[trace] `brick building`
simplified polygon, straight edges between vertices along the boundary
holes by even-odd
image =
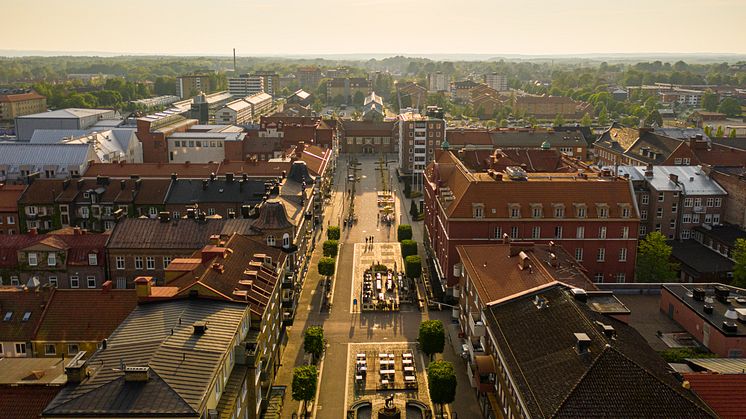
[[[458,280],[453,274],[453,266],[457,261],[456,246],[500,241],[505,237],[512,240],[528,240],[541,243],[556,242],[585,266],[594,282],[633,282],[639,222],[639,214],[630,182],[609,173],[527,173],[519,168],[510,168],[503,173],[493,172],[483,173],[471,172],[451,151],[445,151],[429,166],[425,174],[425,237],[435,268],[434,276],[448,286],[456,285]]]
[[[593,114],[593,110],[592,106],[586,102],[576,101],[570,97],[556,96],[534,96],[526,95],[524,96],[516,96],[513,101],[512,106],[513,112],[517,112],[534,117],[548,119],[552,119],[559,115],[565,118],[572,118],[577,119],[582,118],[585,113]]]
[[[407,112],[399,115],[394,125],[394,141],[398,147],[399,158],[398,164],[401,175],[411,176],[414,189],[422,189],[422,177],[426,167],[435,158],[435,149],[446,139],[446,123],[441,114],[423,115],[412,112]]]
[[[11,121],[20,116],[34,114],[47,111],[46,97],[32,91],[4,91],[0,90],[0,121]]]
[[[167,137],[176,132],[185,132],[192,126],[198,124],[198,119],[188,119],[180,114],[176,113],[169,114],[165,113],[158,113],[136,119],[137,129],[136,135],[142,144],[143,156],[143,162],[148,163],[165,163],[169,162],[169,158]]]
[[[702,169],[727,192],[724,205],[723,222],[746,227],[746,168],[742,167],[718,167],[714,168],[706,166]]]
[[[371,90],[371,85],[370,81],[364,78],[334,78],[327,81],[326,88],[327,101],[332,101],[349,104],[353,103],[356,96],[366,97]]]
[[[18,204],[18,200],[26,188],[24,185],[16,185],[0,184],[0,235],[7,234],[7,235],[18,234],[20,231],[19,227]]]
[[[340,152],[345,153],[374,154],[389,153],[393,155],[398,153],[398,146],[394,139],[394,122],[354,121],[344,120],[341,125],[340,136]]]

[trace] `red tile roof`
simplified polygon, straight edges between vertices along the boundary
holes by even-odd
[[[22,101],[31,100],[45,99],[45,97],[35,92],[30,92],[28,93],[15,94],[5,95],[0,95],[0,102],[18,102]]]
[[[455,130],[448,130],[446,134],[448,143],[452,146],[460,147],[458,146],[481,145],[492,146],[492,141],[489,130],[467,130],[457,129]]]
[[[28,342],[32,340],[35,333],[35,330],[42,319],[45,305],[51,298],[53,290],[49,288],[43,288],[38,291],[30,290],[26,290],[16,287],[0,287],[0,341],[11,342]],[[8,313],[13,313],[8,321],[3,320]],[[23,319],[25,313],[31,313],[29,317],[25,322]],[[31,353],[32,349],[29,346],[26,353]]]
[[[97,261],[99,266],[104,266],[105,261],[104,255],[106,243],[109,237],[109,233],[99,234],[85,233],[83,234],[50,234],[34,235],[30,234],[7,236],[0,242],[0,268],[12,268],[18,266],[17,252],[40,244],[46,246],[67,251],[67,265],[89,266],[88,255],[95,252],[98,256]]]
[[[731,418],[743,418],[746,411],[746,374],[726,374],[704,373],[689,373],[684,375],[684,379],[689,381],[692,390],[712,409],[722,418],[726,419]]]
[[[135,175],[144,178],[170,178],[171,174],[176,173],[181,178],[196,178],[200,179],[207,178],[212,172],[219,176],[229,172],[238,175],[246,174],[250,176],[280,176],[283,171],[288,171],[290,167],[290,162],[268,162],[264,161],[250,162],[245,162],[229,161],[231,162],[209,163],[171,164],[149,163],[95,163],[91,164],[85,174],[86,177],[107,176],[114,178],[128,178]]]
[[[53,294],[35,334],[34,341],[43,341],[91,342],[102,340],[110,335],[137,305],[137,298],[135,290],[66,290],[56,289]]]
[[[17,212],[17,203],[19,198],[27,186],[23,185],[14,185],[0,184],[0,212]]]
[[[43,410],[52,400],[62,388],[61,386],[24,386],[0,386],[0,409],[3,419],[30,419],[40,417]]]

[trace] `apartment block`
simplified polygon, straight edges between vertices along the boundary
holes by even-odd
[[[422,177],[426,167],[434,159],[436,147],[444,141],[446,136],[446,122],[436,110],[432,110],[429,115],[422,115],[413,111],[400,114],[397,118],[394,128],[394,142],[398,145],[399,159],[398,163],[401,172],[412,177],[414,187],[421,190],[422,184]]]
[[[17,117],[32,114],[36,114],[47,111],[46,97],[30,90],[14,90],[0,89],[0,121],[12,121]]]
[[[230,94],[234,96],[243,97],[258,93],[264,92],[265,90],[264,80],[262,77],[248,74],[243,74],[236,77],[232,77],[228,78],[228,90]]]
[[[483,80],[485,84],[496,91],[501,92],[508,91],[508,80],[506,76],[494,72],[492,73],[488,73],[483,76]]]
[[[176,84],[176,91],[179,98],[184,99],[194,96],[201,92],[209,93],[211,89],[209,76],[196,74],[197,75],[185,75],[177,77]]]

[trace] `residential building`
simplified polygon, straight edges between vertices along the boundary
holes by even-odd
[[[340,152],[345,153],[376,154],[383,154],[390,153],[393,155],[398,153],[398,149],[397,144],[394,140],[394,122],[355,121],[347,120],[343,120],[341,125],[340,140],[341,147]]]
[[[385,116],[385,112],[382,98],[374,93],[376,92],[371,92],[364,100],[363,104],[362,119],[368,121],[383,121]]]
[[[472,80],[463,80],[461,81],[454,81],[450,83],[449,88],[451,100],[458,103],[468,103],[471,97],[471,90],[483,85],[479,83]]]
[[[433,92],[445,92],[449,90],[449,86],[448,79],[447,75],[441,72],[437,72],[433,73],[429,73],[427,77],[428,87],[428,91]]]
[[[0,183],[0,235],[12,235],[20,233],[18,210],[18,200],[26,188],[26,185],[12,185]]]
[[[163,284],[165,270],[174,259],[188,257],[198,250],[210,243],[211,238],[222,234],[245,233],[249,231],[251,220],[201,219],[197,218],[183,219],[176,213],[173,219],[156,219],[126,218],[118,222],[112,233],[106,248],[108,275],[117,289],[133,288],[135,278],[145,275],[152,277],[157,284]]]
[[[613,175],[609,171],[595,173],[589,169],[584,173],[528,173],[519,167],[510,167],[503,172],[472,172],[451,151],[443,151],[428,167],[424,177],[425,225],[425,238],[433,263],[431,275],[449,287],[457,284],[458,280],[453,274],[453,266],[456,262],[456,246],[500,241],[506,236],[512,240],[527,240],[540,243],[553,242],[561,246],[583,264],[594,282],[633,282],[639,223],[639,213],[631,186],[627,180]]]
[[[740,373],[730,373],[726,374],[706,372],[683,373],[683,379],[689,383],[691,389],[695,393],[716,413],[719,418],[726,419],[737,419],[746,408],[746,374]]]
[[[0,180],[11,183],[25,183],[31,175],[43,178],[51,178],[62,179],[72,177],[77,177],[84,173],[90,163],[99,161],[93,144],[33,144],[17,142],[0,143]]]
[[[280,88],[279,76],[276,72],[272,71],[255,71],[253,75],[260,78],[262,82],[264,88],[264,92],[274,97],[279,94]]]
[[[176,84],[176,91],[178,96],[182,99],[192,97],[201,92],[209,93],[211,90],[210,80],[209,75],[193,74],[195,75],[185,75],[177,77]]]
[[[82,130],[90,128],[102,120],[109,120],[117,118],[116,111],[107,109],[90,109],[69,108],[53,111],[24,115],[16,117],[16,136],[18,141],[26,142],[30,140],[35,130],[40,129],[51,129]]]
[[[3,358],[26,357],[32,357],[33,353],[32,344],[36,329],[42,319],[45,305],[49,301],[48,292],[30,292],[18,286],[1,286],[0,291],[0,312],[3,317],[0,323],[0,363]]]
[[[715,283],[700,283],[698,284],[664,284],[661,289],[660,310],[683,328],[698,342],[712,352],[722,357],[735,358],[742,358],[746,349],[746,331],[742,322],[746,313],[746,290],[726,285]]]
[[[298,69],[296,73],[296,78],[299,84],[300,88],[308,90],[314,91],[319,88],[322,77],[322,70],[318,67],[304,67]]]
[[[661,103],[677,103],[686,106],[696,108],[700,107],[704,92],[705,91],[679,88],[674,88],[670,90],[661,91],[659,95]]]
[[[35,358],[14,358],[2,357],[0,361],[0,409],[5,419],[19,419],[38,418],[45,407],[56,395],[66,382],[66,376],[64,372],[65,359],[57,358],[53,359]]]
[[[220,132],[196,132],[192,131],[182,132],[176,132],[167,137],[169,163],[183,163],[188,162],[197,164],[227,160],[243,160],[243,144],[246,133],[230,130]]]
[[[667,242],[671,247],[671,261],[676,263],[678,274],[678,281],[686,283],[699,283],[711,281],[715,281],[726,283],[731,282],[734,263],[731,259],[693,239],[686,240],[671,240]]]
[[[370,93],[371,89],[370,81],[364,78],[346,78],[335,78],[329,79],[326,83],[326,88],[327,100],[345,104],[350,104],[354,103],[356,95],[364,97]]]
[[[611,417],[620,415],[634,417],[682,417],[715,418],[715,414],[673,375],[666,361],[651,348],[640,334],[619,318],[620,312],[629,312],[611,295],[596,299],[593,294],[558,283],[550,283],[530,290],[513,298],[491,302],[480,314],[484,325],[485,352],[492,355],[476,365],[476,373],[485,394],[481,403],[485,417]]]
[[[228,77],[228,90],[231,95],[239,97],[243,97],[266,91],[265,90],[264,80],[262,77],[248,74],[242,74],[237,77]]]
[[[398,164],[401,174],[412,177],[412,185],[415,190],[422,190],[423,174],[427,166],[435,158],[435,148],[446,139],[446,123],[441,114],[431,111],[428,116],[413,112],[402,113],[398,116],[394,128],[394,142],[398,147],[399,158]]]
[[[262,202],[264,196],[272,189],[280,189],[276,180],[262,179],[238,179],[231,173],[222,178],[215,176],[203,180],[181,179],[173,180],[165,200],[165,207],[166,211],[183,215],[188,215],[188,210],[192,210],[194,218],[203,212],[207,217],[216,215],[228,218],[239,218],[245,213],[247,205],[250,209]]]
[[[143,163],[142,145],[137,137],[135,128],[122,128],[101,130],[96,128],[85,130],[36,130],[30,140],[29,144],[92,144],[98,160],[104,163],[111,163],[123,161],[130,163]]]
[[[286,102],[289,104],[298,104],[302,106],[310,106],[313,102],[313,95],[302,89],[297,89],[292,95],[287,98]]]
[[[425,87],[421,86],[414,82],[396,82],[397,95],[396,100],[398,101],[399,107],[403,113],[404,108],[423,109],[427,104],[427,99],[428,91]]]
[[[523,95],[514,97],[512,111],[539,118],[548,119],[553,119],[558,115],[570,119],[579,119],[583,117],[585,113],[593,114],[593,107],[587,102],[576,101],[569,97],[545,95],[541,96]]]
[[[559,131],[552,129],[533,129],[529,128],[513,129],[499,129],[495,130],[485,129],[465,129],[456,128],[447,130],[446,134],[449,149],[470,151],[475,150],[487,150],[492,151],[496,149],[506,150],[529,149],[547,149],[556,150],[565,155],[586,160],[588,151],[588,142],[583,132],[579,129],[573,130]],[[436,147],[441,148],[442,144],[437,142]]]
[[[684,240],[693,238],[693,229],[703,225],[714,226],[722,223],[727,193],[718,183],[704,173],[701,166],[626,166],[610,167],[606,169],[631,180],[641,217],[639,236],[643,237],[650,232],[657,231],[669,239]]]
[[[746,227],[746,168],[742,167],[716,167],[704,166],[703,170],[727,192],[724,205],[723,222]]]
[[[218,162],[200,164],[182,163],[154,163],[132,164],[123,163],[115,164],[107,164],[95,163],[89,166],[85,174],[86,177],[95,178],[99,176],[109,177],[118,181],[136,176],[144,182],[148,179],[171,179],[174,174],[179,178],[192,179],[207,179],[213,172],[217,176],[224,176],[228,173],[234,173],[235,177],[242,178],[244,174],[250,177],[281,177],[283,170],[287,173],[290,169],[292,162],[288,161],[222,161]]]
[[[250,130],[247,135],[252,138],[277,137],[282,137],[285,149],[297,145],[301,140],[306,144],[313,144],[325,149],[336,147],[337,135],[337,130],[334,120],[326,120],[320,117],[296,117],[274,114],[269,116],[262,116],[260,119],[260,126],[259,130]]]
[[[494,72],[492,73],[488,73],[484,75],[484,83],[491,88],[499,92],[508,91],[508,80],[506,76]]]
[[[47,110],[46,97],[30,90],[14,90],[0,89],[0,121],[13,121],[16,117],[44,112]]]
[[[105,258],[105,247],[109,236],[104,234],[92,234],[77,229],[68,234],[38,234],[34,232],[6,237],[0,244],[0,248],[5,256],[0,263],[0,269],[3,285],[36,287],[40,284],[58,288],[101,288],[106,279]]]

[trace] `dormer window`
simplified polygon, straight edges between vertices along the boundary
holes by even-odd
[[[531,204],[531,209],[532,217],[535,218],[542,218],[543,214],[543,208],[541,204]]]
[[[563,218],[564,216],[564,210],[565,212],[564,204],[554,204],[554,217],[557,218]]]
[[[607,205],[603,204],[597,204],[597,214],[598,218],[608,218],[609,214],[609,209]]]
[[[587,213],[587,209],[585,204],[575,204],[576,210],[576,217],[579,218],[586,218]]]
[[[521,217],[520,210],[520,205],[518,204],[509,204],[509,210],[510,218],[519,218]]]
[[[4,316],[3,321],[10,321],[12,319],[13,313],[12,311],[7,311]]]
[[[627,204],[620,204],[621,210],[621,217],[624,218],[630,218],[631,210],[629,205]]]
[[[31,266],[37,266],[38,264],[38,262],[37,253],[33,252],[29,252],[28,255],[28,265]]]
[[[268,235],[266,238],[266,242],[268,246],[275,246],[275,237],[272,235]]]
[[[57,266],[56,265],[56,253],[52,252],[47,254],[47,265],[51,267]]]
[[[96,266],[97,264],[97,255],[94,253],[90,253],[88,256],[89,265],[92,266]]]
[[[473,217],[479,219],[484,218],[484,204],[478,203],[480,204],[473,204]]]

